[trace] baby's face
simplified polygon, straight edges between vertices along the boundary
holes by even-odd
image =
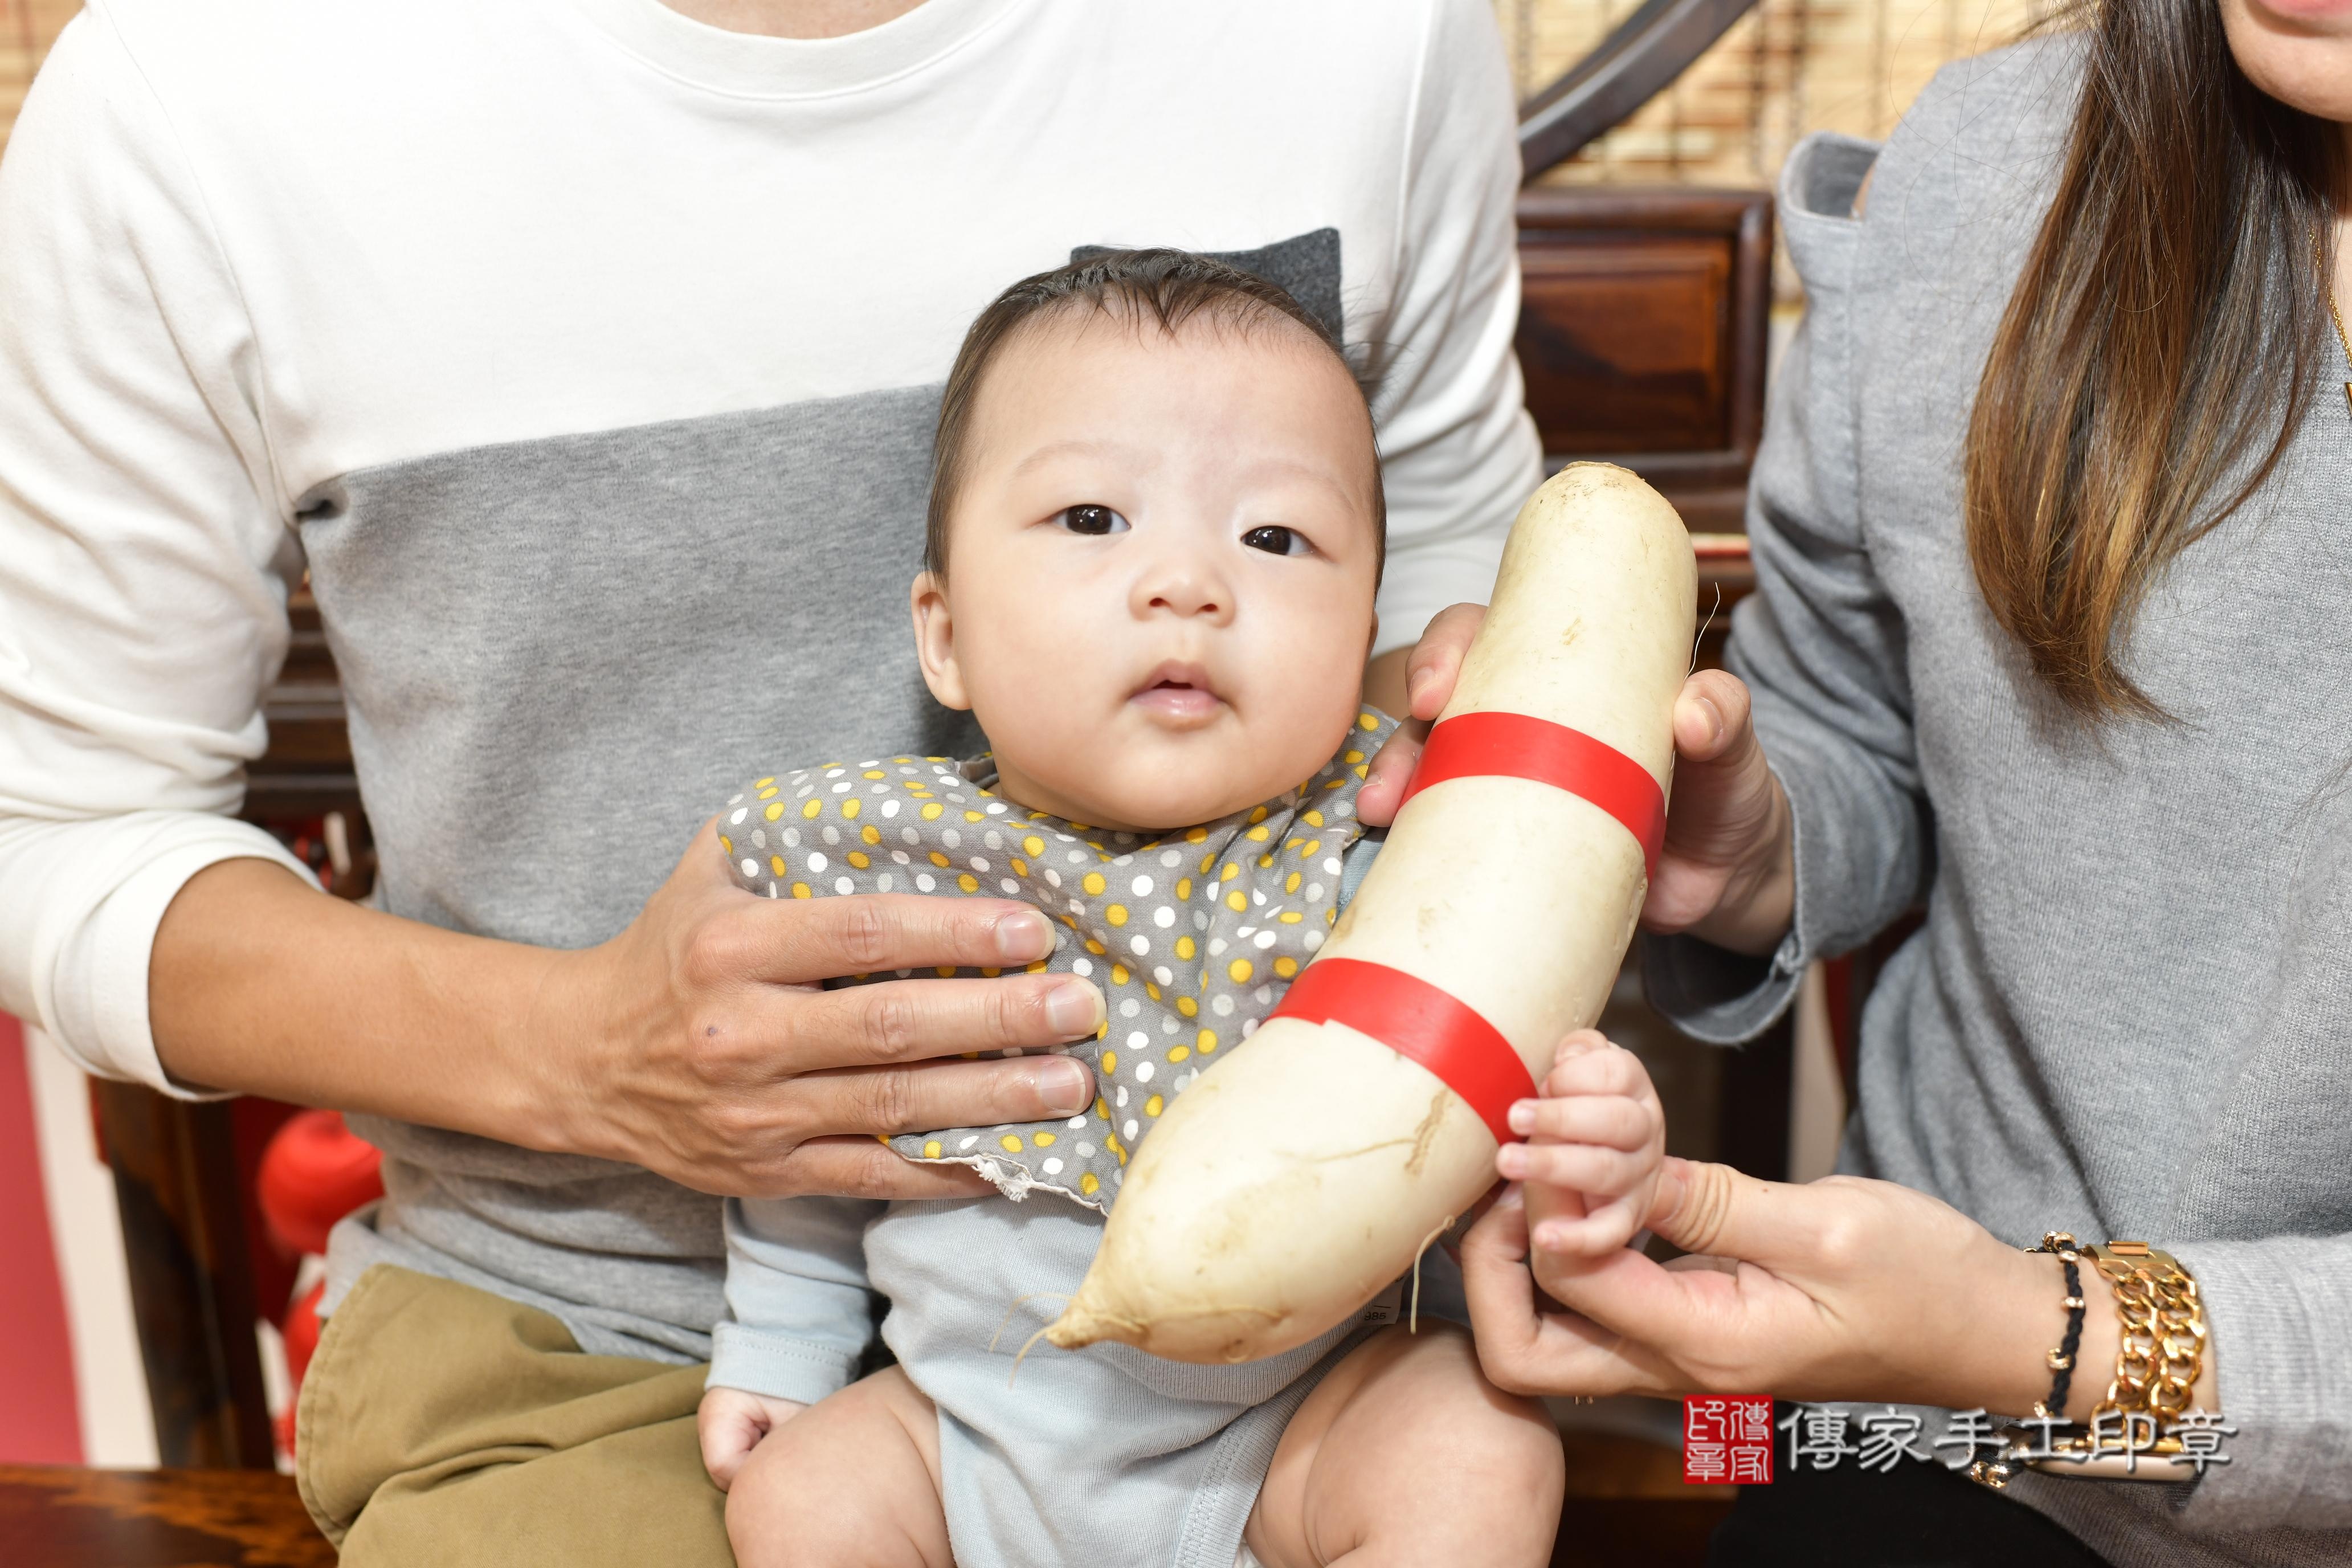
[[[950,530],[947,582],[918,577],[912,605],[926,679],[943,703],[973,710],[992,743],[1005,795],[1025,806],[1103,827],[1156,831],[1210,820],[1299,784],[1335,752],[1355,716],[1374,624],[1376,455],[1362,399],[1335,357],[1286,321],[1237,327],[1195,320],[1177,334],[1090,311],[1033,323],[1001,349],[978,392]]]

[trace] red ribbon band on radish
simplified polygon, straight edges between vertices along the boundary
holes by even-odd
[[[1425,789],[1454,778],[1508,775],[1549,784],[1586,800],[1615,817],[1635,838],[1643,853],[1645,876],[1654,875],[1663,844],[1666,805],[1660,786],[1646,768],[1608,744],[1572,728],[1523,714],[1486,710],[1440,721],[1432,730],[1400,806]]]
[[[1433,984],[1390,966],[1335,955],[1309,964],[1293,984],[1272,1016],[1294,1016],[1311,1023],[1338,1022],[1366,1035],[1427,1068],[1479,1114],[1499,1143],[1514,1142],[1507,1113],[1514,1101],[1534,1097],[1537,1089],[1523,1061],[1503,1035],[1475,1011]]]

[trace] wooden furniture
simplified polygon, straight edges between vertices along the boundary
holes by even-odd
[[[249,1470],[171,1469],[140,1472],[0,1467],[0,1561],[15,1568],[334,1568],[336,1552],[313,1527],[289,1477]],[[1554,1568],[1700,1568],[1707,1538],[1729,1505],[1725,1488],[1691,1488],[1688,1495],[1571,1497],[1553,1559]]]
[[[161,1459],[166,1466],[271,1468],[275,1460],[255,1327],[262,1313],[256,1283],[277,1273],[255,1265],[249,1181],[242,1179],[235,1145],[238,1110],[230,1104],[174,1101],[136,1084],[93,1082],[93,1099],[102,1148],[114,1175],[136,1324]],[[281,1294],[291,1277],[278,1277]]]
[[[1518,203],[1524,302],[1517,345],[1530,408],[1551,468],[1572,458],[1599,458],[1633,468],[1665,494],[1695,533],[1736,533],[1741,531],[1747,478],[1762,428],[1772,245],[1771,200],[1764,192],[1594,187],[1530,187]]]
[[[294,594],[289,605],[290,641],[285,666],[263,702],[270,743],[265,755],[248,767],[245,818],[263,824],[296,822],[338,814],[364,840],[364,817],[351,754],[343,695],[315,603],[306,589]]]
[[[292,1479],[267,1470],[170,1469],[145,1472],[0,1467],[0,1560],[16,1568],[335,1568],[336,1552],[314,1527],[297,1495]]]

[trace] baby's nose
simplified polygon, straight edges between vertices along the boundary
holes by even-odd
[[[1222,595],[1204,586],[1190,584],[1164,587],[1150,600],[1150,607],[1188,616],[1220,613],[1223,607],[1220,602]]]
[[[1222,621],[1232,614],[1232,596],[1228,585],[1216,574],[1189,563],[1172,562],[1146,575],[1139,584],[1135,607],[1142,615],[1171,615],[1189,618],[1202,617]]]

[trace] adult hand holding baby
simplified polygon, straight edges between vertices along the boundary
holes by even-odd
[[[190,1082],[252,1081],[287,1099],[401,1116],[521,1144],[627,1161],[704,1191],[740,1195],[958,1196],[988,1189],[967,1172],[900,1161],[874,1134],[1069,1116],[1094,1098],[1090,1069],[1066,1056],[961,1061],[964,1052],[1051,1047],[1091,1034],[1104,1016],[1101,995],[1083,979],[1044,973],[820,989],[828,976],[944,965],[1018,969],[1054,949],[1045,917],[1025,903],[887,896],[769,900],[732,887],[713,825],[704,825],[669,877],[621,934],[596,947],[567,952],[467,936],[321,897],[279,867],[251,858],[222,862],[190,880],[157,937],[152,978],[160,1049]],[[286,987],[277,979],[306,959],[323,962],[346,980],[339,989]],[[380,999],[362,1016],[339,1003],[345,990]]]
[[[757,898],[730,884],[713,819],[628,929],[601,946],[562,957],[580,970],[574,984],[549,988],[579,1022],[580,1050],[600,1059],[572,1064],[583,1088],[570,1145],[597,1147],[708,1192],[763,1196],[829,1194],[875,1197],[950,1197],[993,1190],[970,1170],[904,1162],[873,1135],[1070,1116],[1092,1102],[1094,1079],[1085,1062],[1057,1054],[994,1060],[958,1060],[965,1053],[1056,1046],[1092,1035],[1105,1016],[1101,994],[1084,979],[1052,973],[941,981],[928,973],[937,965],[1017,970],[1055,950],[1047,919],[1027,903],[887,894],[809,900]],[[912,968],[924,978],[825,991],[824,978]]]

